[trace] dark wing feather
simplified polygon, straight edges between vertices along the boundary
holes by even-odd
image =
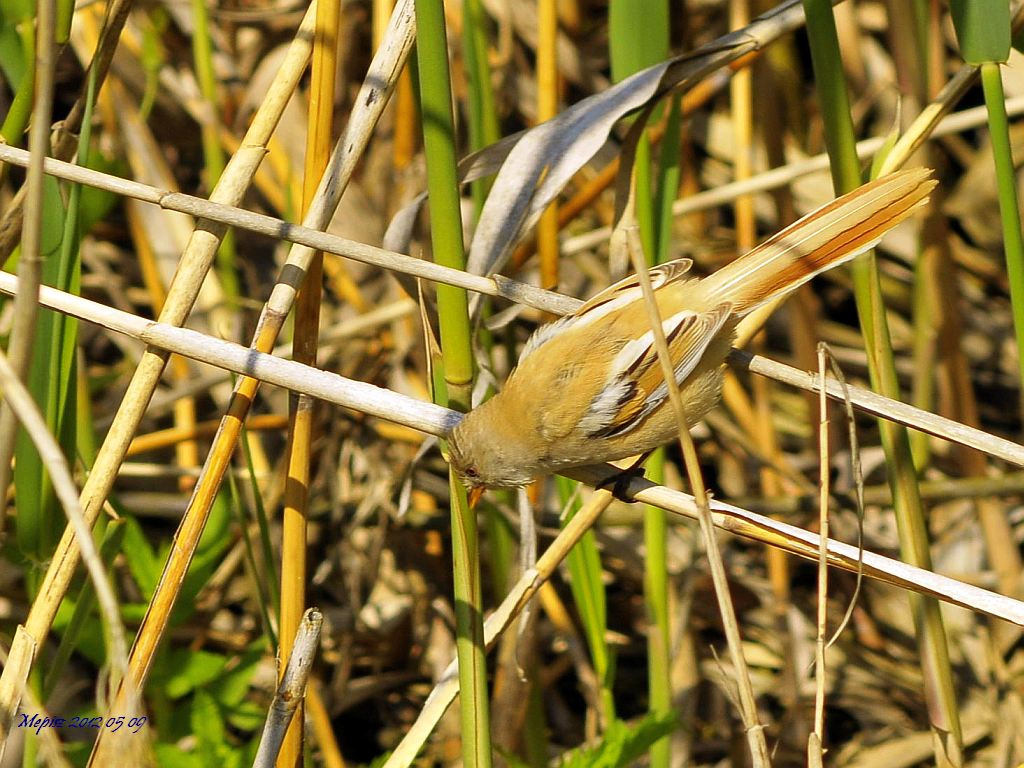
[[[663,379],[652,332],[648,332],[632,342],[617,356],[607,383],[593,400],[581,425],[591,437],[613,437],[625,434],[638,427],[648,415],[661,406],[668,399],[668,391]],[[707,349],[733,313],[732,304],[724,303],[702,313],[683,311],[663,322],[663,326],[674,366],[676,383],[680,386],[696,368]]]

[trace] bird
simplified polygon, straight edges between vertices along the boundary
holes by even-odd
[[[570,314],[538,328],[528,340],[501,391],[464,415],[447,435],[448,462],[475,502],[486,488],[523,487],[539,477],[576,467],[591,466],[647,453],[678,436],[678,426],[658,360],[654,338],[637,277],[633,274],[601,291]],[[929,169],[909,169],[878,178],[816,209],[724,267],[701,279],[692,275],[690,259],[673,260],[648,270],[689,429],[719,401],[724,368],[739,322],[748,313],[791,292],[820,273],[848,261],[874,247],[884,235],[925,203],[935,183]]]

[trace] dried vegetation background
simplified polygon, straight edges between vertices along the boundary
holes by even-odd
[[[313,765],[366,764],[399,745],[455,651],[448,472],[435,438],[379,418],[317,402],[308,509],[308,605],[318,606],[325,619],[307,718],[307,750]],[[281,525],[289,404],[286,390],[262,387],[158,651],[138,710],[151,718],[137,737],[138,761],[170,765],[249,764],[273,688]],[[919,155],[941,181],[927,217],[885,239],[879,266],[904,401],[1017,442],[1021,433],[1020,382],[992,161],[983,116],[929,142]],[[91,120],[90,167],[166,190],[207,197],[219,156],[231,157],[283,60],[305,10],[292,3],[222,1],[197,20],[194,5],[178,1],[139,3],[131,10]],[[648,618],[644,595],[645,545],[639,506],[616,502],[595,527],[611,671],[602,687],[566,567],[557,570],[520,629],[507,631],[490,659],[492,735],[503,753],[537,765],[536,744],[553,760],[567,750],[600,743],[612,719],[635,723],[648,712]],[[925,680],[909,591],[869,580],[835,570],[829,591],[829,627],[853,612],[828,654],[824,741],[829,766],[904,766],[935,763],[935,701]],[[130,637],[139,625],[232,389],[228,372],[174,356],[142,420],[102,516],[108,531],[101,546]],[[730,103],[728,67],[687,91],[679,136],[665,136],[665,115],[652,119],[652,156],[674,139],[680,146],[678,200],[733,181],[738,154],[750,157],[754,173],[803,162],[825,150],[805,34],[797,30],[746,62],[753,79],[750,145]],[[803,765],[813,720],[816,565],[748,540],[724,535],[720,540],[758,708],[775,766]],[[716,498],[818,530],[817,398],[739,371],[724,402],[695,432],[703,470]],[[671,765],[742,765],[748,758],[721,627],[695,523],[672,517],[667,549],[671,699],[677,714],[669,737]],[[935,571],[1014,597],[1020,594],[1021,470],[961,445],[913,433]],[[428,357],[415,283],[380,267],[327,254],[320,311],[319,366],[421,400],[430,400]],[[143,318],[157,317],[195,219],[108,192],[86,191],[80,245],[80,295]],[[948,604],[943,610],[965,765],[1008,766],[1024,760],[1024,649],[1017,626]],[[900,4],[864,1],[837,9],[843,60],[859,138],[885,137],[924,106]],[[327,231],[378,247],[393,216],[426,186],[414,80],[406,74],[375,130]],[[39,653],[23,711],[67,717],[105,711],[95,689],[109,659],[86,585],[78,578]],[[731,259],[745,238],[762,238],[834,194],[823,162],[818,171],[755,190],[752,220],[726,200],[674,218],[669,257],[691,256],[702,274]],[[817,280],[773,317],[755,346],[757,353],[813,370],[815,342],[826,341],[849,383],[868,387],[867,357],[846,271]],[[205,281],[187,327],[248,345],[290,244],[237,228]],[[74,378],[78,409],[69,460],[80,488],[143,354],[144,343],[87,322],[78,326],[74,366],[45,370]],[[16,476],[8,501],[0,558],[0,636],[4,650],[25,621],[65,521],[47,487]],[[628,123],[622,123],[558,199],[585,202],[561,224],[557,290],[584,298],[612,281],[606,233],[615,215],[611,173]],[[867,501],[859,523],[844,416],[833,409],[831,536],[875,551],[899,559],[900,547],[876,420],[855,418]],[[487,61],[502,137],[537,124],[537,8],[517,1],[486,3]],[[301,80],[240,207],[298,222],[307,142],[308,79]],[[571,0],[559,4],[558,79],[561,108],[610,88],[608,8],[602,3]],[[338,136],[351,114],[388,10],[354,0],[342,5],[334,111]],[[513,496],[493,494],[482,511],[484,603],[498,605],[520,568],[514,546],[523,510]],[[61,121],[82,92],[104,13],[101,4],[82,4],[56,63],[52,120]],[[15,765],[26,748],[45,764],[85,763],[95,731],[14,729],[3,765]],[[485,331],[494,341],[491,370],[499,383],[543,313],[494,299]],[[694,1],[672,5],[671,50],[692,51],[730,30],[727,3]],[[460,157],[470,150],[462,3],[446,6]],[[459,708],[452,707],[423,746],[418,765],[453,765],[460,760]],[[945,18],[930,34],[934,82],[940,85],[963,66]],[[542,550],[558,529],[563,506],[551,480],[532,490]],[[10,63],[20,27],[7,15],[0,115],[10,114],[23,72]],[[543,284],[532,230],[526,233],[503,273],[526,283]],[[5,163],[0,180],[0,213],[11,216],[26,171]],[[199,23],[212,44],[213,90],[206,95],[193,53]],[[1015,54],[1003,76],[1011,111],[1024,95],[1024,73]],[[407,253],[430,259],[425,215]],[[665,485],[685,488],[675,450],[668,451]],[[954,106],[958,113],[982,103],[975,87]],[[14,307],[4,302],[0,334],[12,333]],[[1010,123],[1015,155],[1023,151],[1021,125]],[[463,209],[468,223],[477,211],[467,186]],[[423,282],[427,316],[433,312],[433,286]],[[289,321],[278,352],[291,354]],[[1003,526],[985,531],[985,514]]]

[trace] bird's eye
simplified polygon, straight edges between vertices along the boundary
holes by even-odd
[[[479,472],[475,466],[470,466],[464,469],[464,473],[467,478],[474,479],[479,479]]]

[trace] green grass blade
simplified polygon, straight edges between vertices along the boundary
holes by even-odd
[[[988,63],[981,66],[981,77],[989,121],[993,158],[995,167],[1004,245],[1009,280],[1014,329],[1018,350],[1024,350],[1024,240],[1022,236],[1015,168],[1011,150],[1010,138],[1000,64]],[[1024,355],[1018,354],[1018,366],[1020,381],[1024,382]],[[1021,392],[1021,413],[1024,414],[1024,388]]]
[[[961,54],[967,63],[978,65],[986,63],[1001,63],[1007,61],[1011,45],[1011,28],[1010,5],[1008,0],[950,0],[950,15],[956,32]]]
[[[416,0],[417,36],[421,112],[427,168],[433,258],[436,262],[464,270],[465,260],[457,169],[451,86],[443,3],[439,0]],[[476,512],[468,507],[465,489],[451,471],[449,475],[456,624],[456,643],[459,669],[463,764],[468,768],[488,768],[491,764],[490,718],[485,659],[481,578]],[[447,404],[462,411],[470,407],[474,371],[467,297],[465,290],[438,284],[437,298]]]

